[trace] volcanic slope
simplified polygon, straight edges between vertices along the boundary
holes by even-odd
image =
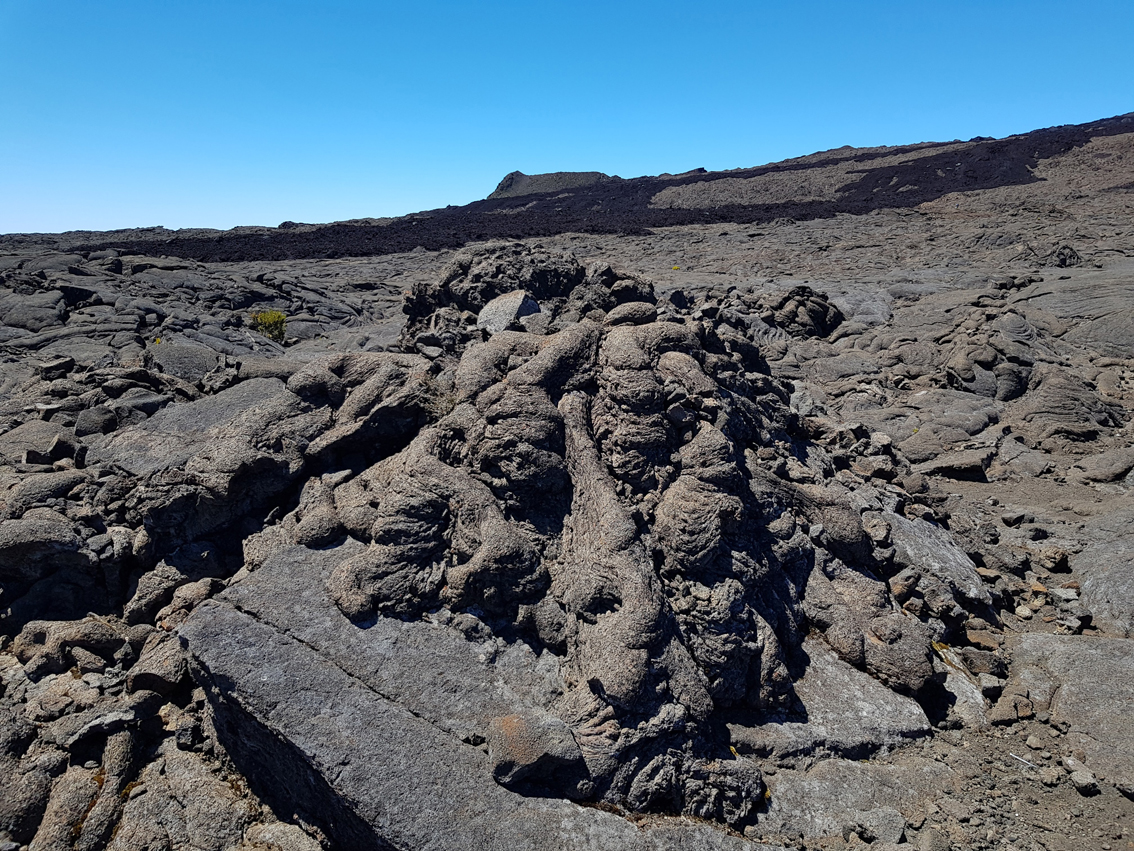
[[[597,175],[510,176],[494,200],[405,219],[231,231],[0,236],[0,500],[0,762],[0,840],[35,848],[732,847],[1121,848],[1130,843],[1134,766],[1130,664],[1134,369],[1134,130],[1128,117],[1010,138],[816,155],[757,170],[624,180]],[[287,315],[282,342],[259,335],[249,317],[270,309]],[[499,233],[523,238],[454,250],[423,250]],[[607,228],[595,206],[621,198],[625,216]],[[475,230],[500,220],[513,231]]]
[[[419,247],[429,250],[452,249],[476,241],[550,236],[566,232],[625,235],[644,234],[653,229],[692,224],[764,224],[785,219],[803,221],[889,210],[909,210],[954,194],[1029,187],[1044,180],[1037,171],[1041,164],[1109,138],[1129,135],[1134,117],[1127,115],[1086,124],[1056,127],[1004,138],[864,149],[843,148],[758,167],[722,172],[691,171],[683,174],[622,179],[595,172],[537,175],[509,174],[487,199],[463,206],[427,211],[394,219],[353,221],[326,225],[283,224],[278,228],[239,228],[229,231],[147,229],[106,234],[76,233],[62,235],[56,244],[86,250],[109,248],[146,253],[161,243],[161,253],[208,262],[354,257],[407,252]],[[1106,172],[1116,163],[1097,163]]]

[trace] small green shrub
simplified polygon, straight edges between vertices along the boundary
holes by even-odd
[[[286,317],[283,312],[276,310],[268,310],[251,314],[251,324],[253,329],[267,338],[280,343],[284,341],[286,333]]]

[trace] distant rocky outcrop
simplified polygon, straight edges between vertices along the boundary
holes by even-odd
[[[723,172],[692,171],[679,174],[620,179],[597,172],[567,172],[528,176],[513,171],[489,198],[465,205],[420,212],[375,224],[360,220],[315,226],[172,232],[161,228],[105,234],[75,233],[50,238],[60,250],[111,248],[145,253],[160,244],[162,253],[211,262],[385,255],[421,249],[455,249],[476,241],[548,236],[564,233],[640,235],[653,228],[698,224],[765,224],[786,219],[806,221],[887,210],[906,210],[961,192],[981,192],[1034,184],[1038,164],[1087,146],[1092,140],[1134,132],[1134,115],[1129,114],[1086,124],[1055,127],[1009,137],[862,149],[838,149],[777,163]],[[1041,249],[1044,264],[1067,268],[1079,261],[1061,245]],[[1129,181],[1126,177],[1112,187],[1118,190]]]
[[[493,192],[487,198],[492,199],[511,198],[544,193],[563,192],[617,179],[600,172],[559,172],[529,175],[519,171],[513,171],[504,177]]]

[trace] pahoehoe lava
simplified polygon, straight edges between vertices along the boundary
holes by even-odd
[[[256,229],[0,235],[0,851],[53,849],[299,851],[342,848],[453,849],[1039,848],[1120,847],[1134,835],[1134,605],[1130,495],[1134,482],[1134,115],[1003,138],[826,152],[757,168],[624,179],[593,172],[507,176],[487,200],[393,219]]]

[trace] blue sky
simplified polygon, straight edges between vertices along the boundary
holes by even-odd
[[[1056,124],[1083,122],[1134,110],[1134,3],[1130,0],[905,2],[590,2],[332,2],[0,0],[0,233],[160,225],[220,227],[393,215],[475,200],[488,194],[508,171],[598,170],[627,177],[700,167],[719,169],[750,166],[847,144],[859,146],[1004,135]]]

